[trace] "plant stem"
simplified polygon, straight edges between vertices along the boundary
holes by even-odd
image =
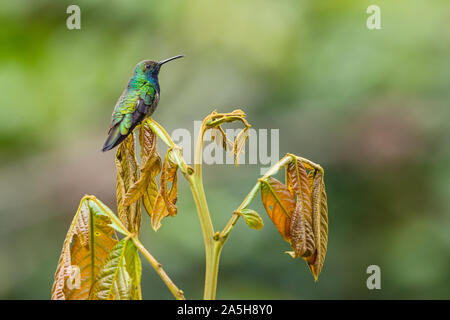
[[[204,240],[206,261],[205,270],[204,299],[207,300],[211,300],[215,299],[215,296],[217,284],[217,278],[218,266],[214,266],[213,260],[214,258],[214,242],[213,235],[214,231],[205,195],[202,180],[199,180],[198,176],[194,174],[188,179],[196,206],[202,230]]]
[[[219,235],[219,239],[222,244],[223,245],[228,238],[229,235],[240,216],[240,211],[243,209],[247,208],[248,206],[254,198],[260,189],[261,183],[258,181],[243,201],[240,205],[234,212],[232,216],[224,228],[220,233]]]
[[[232,216],[226,225],[217,238],[223,245],[226,241],[230,233],[234,227],[240,216],[240,210],[247,208],[254,198],[260,189],[261,185],[261,181],[258,181],[243,201],[240,205],[234,212]],[[269,169],[259,180],[263,180],[270,176],[275,174],[285,165],[292,161],[292,158],[290,154],[288,154],[277,162],[274,166]]]
[[[106,207],[94,196],[89,196],[87,195],[83,197],[78,210],[77,213],[80,211],[81,205],[86,198],[93,201],[104,211],[114,224],[118,231],[125,235],[132,240],[135,245],[147,259],[155,270],[172,293],[177,300],[185,300],[183,291],[178,288],[169,277],[164,270],[159,262],[151,255],[137,238],[137,234],[133,234],[128,231],[117,216],[113,213]],[[141,288],[139,284],[139,296],[141,300],[142,298]]]
[[[158,274],[169,289],[173,295],[177,300],[185,300],[183,291],[178,288],[169,277],[164,270],[161,265],[146,249],[134,235],[131,238],[136,246],[146,258]]]
[[[205,266],[204,300],[215,300],[220,257],[220,255],[224,244],[233,228],[240,216],[240,210],[246,208],[254,198],[260,189],[261,184],[259,180],[239,207],[234,213],[222,232],[214,234],[214,228],[212,223],[204,190],[202,176],[203,140],[203,136],[207,129],[207,124],[209,120],[214,119],[221,115],[213,113],[203,121],[197,140],[194,161],[194,169],[187,166],[185,161],[180,154],[174,154],[175,158],[181,167],[182,171],[190,186],[196,206],[200,222],[204,240],[206,261]],[[171,148],[175,147],[179,149],[174,143],[169,134],[156,122],[152,120],[148,122],[156,134]],[[282,159],[263,176],[263,178],[276,173],[286,164],[291,161],[291,156],[287,155]],[[237,120],[242,121],[247,128],[249,125],[241,114],[237,115],[232,112],[228,117],[220,120],[230,122]]]
[[[218,264],[214,264],[214,241],[213,236],[214,232],[214,228],[212,223],[203,185],[202,172],[202,159],[203,145],[204,123],[203,123],[197,139],[194,161],[194,172],[188,179],[196,205],[204,239],[205,251],[205,272],[204,295],[204,300],[214,300],[217,286]]]
[[[203,186],[202,175],[202,159],[203,139],[204,127],[202,127],[197,141],[194,165],[195,169],[190,168],[180,154],[174,154],[175,158],[180,165],[180,168],[189,183],[196,207],[200,222],[204,240],[206,261],[205,270],[204,299],[209,300],[215,299],[217,283],[218,265],[214,263],[214,240],[213,238],[214,230],[209,211]],[[178,148],[164,128],[155,121],[153,120],[148,122],[152,130],[171,148]]]

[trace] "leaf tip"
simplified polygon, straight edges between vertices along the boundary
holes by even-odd
[[[295,256],[295,252],[293,251],[285,251],[284,253],[289,255],[290,256],[295,259],[296,257]]]

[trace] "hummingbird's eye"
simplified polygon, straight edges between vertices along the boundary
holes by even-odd
[[[146,64],[145,67],[146,69],[150,69],[151,65],[150,64]]]

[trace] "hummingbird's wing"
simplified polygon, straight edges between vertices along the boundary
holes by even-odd
[[[125,139],[133,130],[146,116],[152,108],[154,104],[156,95],[152,86],[148,87],[141,87],[140,90],[134,90],[131,92],[126,89],[119,99],[114,110],[110,127],[108,134],[108,137],[101,151],[106,151],[112,149]]]

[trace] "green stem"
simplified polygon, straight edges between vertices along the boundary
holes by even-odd
[[[212,223],[204,190],[202,176],[203,140],[203,136],[206,130],[206,119],[205,119],[197,139],[194,161],[194,169],[187,166],[180,153],[174,154],[174,156],[181,167],[183,173],[190,185],[200,222],[204,240],[206,261],[205,270],[204,299],[209,300],[215,299],[216,293],[220,256],[224,244],[239,218],[241,210],[247,207],[257,194],[261,186],[261,182],[259,180],[238,208],[234,213],[222,232],[214,234],[214,228]],[[156,121],[150,120],[149,124],[156,134],[170,147],[176,147],[169,134]],[[282,167],[292,161],[292,155],[289,154],[284,157],[265,174],[261,179],[265,179],[269,176],[276,174]],[[247,127],[246,121],[239,118],[238,120],[244,121]]]
[[[212,223],[203,185],[202,170],[203,136],[205,129],[203,124],[197,139],[194,161],[194,170],[192,175],[188,176],[188,181],[189,181],[196,206],[203,234],[205,249],[205,272],[204,295],[204,300],[214,300],[216,294],[218,270],[218,265],[219,257],[215,252],[214,228]]]
[[[205,273],[204,298],[206,300],[211,300],[215,299],[215,295],[217,284],[217,276],[218,266],[214,266],[213,259],[214,250],[213,227],[204,191],[202,180],[195,174],[199,171],[195,171],[194,175],[188,176],[188,179],[196,206],[198,215],[200,222],[204,240],[206,260]]]
[[[85,195],[83,198],[78,209],[77,214],[80,211],[83,201],[88,199],[96,203],[106,214],[111,220],[118,229],[122,234],[126,235],[127,238],[131,238],[136,247],[144,256],[149,262],[177,300],[185,300],[183,291],[176,286],[166,273],[159,262],[154,258],[142,244],[137,237],[137,234],[130,233],[125,227],[117,216],[106,207],[94,196]],[[138,292],[140,300],[142,298],[141,287],[139,284]]]
[[[232,216],[226,225],[217,238],[222,245],[223,246],[232,230],[237,222],[240,216],[240,210],[247,208],[254,198],[260,189],[261,185],[261,181],[258,181],[243,201],[240,205],[234,212]],[[281,159],[262,176],[259,180],[263,180],[270,176],[275,175],[280,169],[291,161],[292,161],[292,155],[288,154]]]
[[[217,283],[218,265],[218,256],[216,260],[214,253],[214,241],[213,237],[214,231],[203,186],[202,175],[202,164],[203,134],[204,132],[203,127],[198,137],[194,163],[194,169],[186,165],[185,161],[182,157],[180,153],[172,153],[185,177],[189,183],[196,207],[200,222],[204,240],[206,261],[205,270],[204,299],[209,300],[215,299]],[[154,132],[171,148],[178,148],[164,128],[151,119],[148,123]]]
[[[234,212],[232,216],[222,231],[219,235],[219,239],[222,244],[222,247],[226,240],[227,240],[230,233],[234,227],[240,216],[240,211],[243,209],[247,208],[258,192],[260,188],[261,184],[260,181],[258,181],[243,201],[240,205]]]

